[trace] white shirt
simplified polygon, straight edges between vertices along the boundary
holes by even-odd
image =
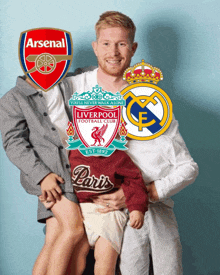
[[[169,206],[173,208],[173,201],[169,198],[190,184],[193,183],[198,174],[198,166],[192,158],[185,144],[185,143],[178,130],[178,123],[174,116],[171,124],[166,132],[160,136],[154,139],[146,141],[130,140],[128,143],[129,150],[127,152],[133,161],[140,169],[142,173],[144,181],[147,184],[153,181],[155,182],[155,186],[160,200]]]
[[[126,152],[141,171],[146,185],[153,181],[154,181],[160,201],[173,208],[173,201],[168,197],[172,196],[194,181],[198,174],[198,166],[191,157],[183,139],[180,134],[178,128],[178,123],[173,114],[172,122],[167,131],[160,136],[154,139],[146,141],[130,140],[127,144],[128,149]],[[93,90],[91,89],[97,85],[97,68],[95,70],[71,77],[67,78],[68,81],[72,88],[73,93],[76,92],[81,93]]]
[[[68,122],[69,120],[66,112],[65,109],[63,98],[58,86],[56,86],[53,88],[46,92],[42,91],[43,97],[45,98],[47,107],[48,109],[48,114],[51,120],[51,121],[57,129],[59,133],[62,142],[65,148],[69,145],[65,142],[69,139],[66,133],[66,130],[68,126]]]
[[[98,85],[97,76],[98,67],[97,69],[71,77],[66,78],[74,94],[76,92],[79,94],[84,93],[82,92],[92,91],[92,88]]]

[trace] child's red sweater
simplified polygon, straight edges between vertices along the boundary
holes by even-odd
[[[75,192],[80,203],[88,202],[92,202],[92,198],[98,195],[107,193],[117,190],[121,185],[126,199],[126,204],[129,211],[138,210],[143,213],[147,212],[148,198],[146,190],[140,170],[135,165],[130,158],[125,152],[117,150],[109,157],[85,157],[77,150],[71,150],[69,157],[69,160],[71,165],[72,181]]]

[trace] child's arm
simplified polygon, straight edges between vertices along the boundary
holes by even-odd
[[[137,210],[143,213],[144,214],[148,209],[148,197],[145,185],[144,184],[142,177],[138,178],[130,179],[125,178],[122,187],[126,200],[125,202],[130,213],[135,210]]]
[[[147,211],[148,207],[148,197],[145,184],[144,183],[140,170],[137,168],[128,155],[125,154],[122,161],[118,164],[117,173],[122,176],[124,177],[124,181],[122,185],[122,187],[126,200],[125,202],[130,213],[135,210],[136,210],[143,213],[143,214]]]

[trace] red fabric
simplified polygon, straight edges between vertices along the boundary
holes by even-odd
[[[141,173],[125,152],[116,150],[110,157],[85,157],[77,150],[71,150],[69,157],[69,159],[71,166],[71,173],[73,186],[79,202],[92,202],[91,198],[101,194],[105,194],[114,191],[122,186],[126,199],[126,204],[129,211],[138,210],[144,213],[147,209],[148,197]]]

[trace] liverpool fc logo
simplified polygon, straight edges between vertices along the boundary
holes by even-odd
[[[126,145],[125,137],[127,132],[124,124],[121,124],[121,106],[125,105],[125,101],[119,93],[114,94],[109,92],[103,92],[101,87],[97,86],[90,91],[80,94],[75,93],[69,101],[69,105],[73,107],[73,125],[70,121],[67,131],[69,138],[68,142],[69,146],[67,149],[71,150],[78,149],[83,155],[87,156],[96,155],[109,156],[117,149],[122,150],[126,150],[125,143]],[[76,131],[79,139],[73,140]],[[120,140],[116,138],[119,129]]]

